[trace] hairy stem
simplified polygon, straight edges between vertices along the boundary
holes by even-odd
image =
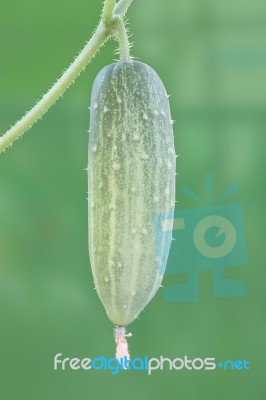
[[[129,61],[130,59],[130,47],[127,34],[125,25],[123,21],[119,18],[117,22],[116,27],[115,36],[117,37],[119,44],[120,61]]]
[[[73,82],[109,36],[109,32],[101,23],[91,39],[84,48],[79,55],[61,77],[33,108],[12,127],[0,138],[0,153],[4,150],[15,140],[32,126],[50,107],[64,92]]]
[[[106,40],[110,36],[117,32],[120,38],[120,49],[123,58],[128,59],[129,57],[128,47],[125,28],[121,27],[122,17],[133,0],[120,0],[117,4],[115,0],[105,0],[103,12],[103,17],[97,29],[92,37],[78,56],[74,61],[59,79],[34,107],[1,137],[0,138],[0,153],[13,143],[18,138],[30,128],[56,101],[74,81],[80,73],[91,60]],[[119,24],[118,28],[116,30],[116,24]]]
[[[105,26],[108,27],[112,24],[113,19],[114,9],[116,4],[116,0],[106,0],[104,4],[104,6],[102,16],[102,20]]]
[[[125,14],[128,8],[132,2],[134,0],[120,0],[117,4],[115,8],[115,14],[121,16]]]

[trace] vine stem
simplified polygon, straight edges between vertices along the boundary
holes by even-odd
[[[9,146],[20,136],[26,131],[49,109],[71,84],[84,68],[107,38],[109,36],[108,31],[101,23],[94,34],[94,35],[68,69],[63,74],[61,77],[33,108],[23,117],[8,131],[0,138],[0,152],[4,150]]]
[[[115,14],[121,16],[125,14],[128,8],[131,4],[133,0],[120,0],[117,4],[115,8]]]
[[[116,34],[119,39],[119,44],[121,53],[121,59],[123,58],[129,59],[129,48],[127,44],[126,29],[121,26],[122,23],[124,25],[122,18],[133,0],[120,0],[117,4],[115,0],[105,0],[104,5],[102,18],[100,23],[94,34],[90,40],[85,46],[78,56],[58,80],[33,108],[14,125],[2,136],[0,138],[0,153],[10,146],[18,138],[30,128],[56,101],[75,80],[81,72],[96,54],[99,49],[111,35]]]
[[[105,26],[109,27],[111,25],[113,17],[115,5],[116,5],[116,0],[107,0],[109,1],[105,1],[102,16],[102,20],[105,25]]]

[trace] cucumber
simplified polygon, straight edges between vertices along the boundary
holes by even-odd
[[[91,96],[88,167],[89,248],[90,260],[96,290],[110,320],[117,325],[127,325],[136,319],[145,306],[149,303],[161,285],[165,265],[158,267],[158,254],[163,254],[166,265],[172,237],[168,237],[157,244],[153,224],[153,214],[161,212],[173,212],[175,204],[175,181],[176,159],[172,124],[167,93],[157,73],[146,64],[136,61],[121,61],[107,66],[100,71],[94,82]]]

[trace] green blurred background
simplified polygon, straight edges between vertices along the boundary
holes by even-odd
[[[88,109],[92,84],[97,72],[114,59],[115,42],[110,40],[72,87],[38,124],[0,158],[0,396],[4,399],[41,399],[104,398],[203,399],[265,399],[264,365],[266,324],[265,319],[265,217],[266,67],[266,7],[264,1],[216,0],[135,0],[128,13],[134,46],[132,52],[135,57],[149,64],[158,72],[171,96],[172,117],[175,121],[176,150],[180,155],[177,165],[177,191],[178,209],[196,206],[192,201],[181,194],[182,185],[189,185],[198,195],[205,196],[204,173],[215,173],[215,196],[219,195],[232,183],[239,184],[239,191],[228,201],[239,202],[243,207],[249,259],[248,265],[225,270],[227,275],[245,282],[248,288],[248,296],[244,298],[214,298],[212,294],[212,271],[201,271],[200,276],[200,298],[198,302],[165,302],[163,288],[130,328],[133,335],[130,341],[131,357],[158,357],[162,355],[172,358],[180,356],[246,359],[251,363],[251,371],[155,371],[150,377],[144,372],[121,373],[112,377],[111,372],[53,371],[53,356],[60,351],[66,357],[94,357],[100,355],[112,357],[114,353],[113,329],[93,288],[87,248],[87,184],[86,175],[89,116]],[[0,4],[0,129],[2,133],[40,98],[82,47],[93,31],[99,19],[102,1],[51,1],[14,0]],[[178,275],[165,277],[165,286],[180,279]]]

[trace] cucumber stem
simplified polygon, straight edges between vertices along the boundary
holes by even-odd
[[[131,60],[130,55],[130,46],[129,42],[126,28],[124,23],[122,19],[120,18],[119,17],[116,24],[115,35],[119,43],[119,47],[120,59],[122,61],[129,61]]]

